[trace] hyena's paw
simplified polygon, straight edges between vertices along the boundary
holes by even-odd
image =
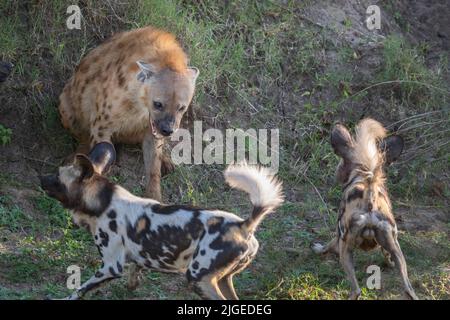
[[[175,170],[175,166],[169,156],[163,156],[161,160],[161,175],[162,177],[167,175],[171,173]]]

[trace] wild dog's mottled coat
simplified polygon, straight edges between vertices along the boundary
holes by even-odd
[[[397,240],[397,229],[385,183],[383,165],[396,159],[400,154],[403,148],[403,140],[397,136],[386,137],[386,131],[381,124],[372,119],[364,119],[357,126],[355,140],[344,126],[338,125],[332,130],[331,141],[335,153],[342,158],[338,166],[336,174],[338,182],[343,185],[343,194],[338,214],[337,237],[325,246],[318,244],[313,244],[313,250],[318,253],[332,252],[337,253],[351,283],[351,290],[350,298],[357,299],[361,292],[357,282],[352,260],[352,252],[354,248],[369,250],[381,246],[389,264],[393,265],[392,258],[399,268],[406,292],[410,298],[417,299],[407,275],[406,263]]]
[[[181,205],[164,205],[155,200],[136,197],[121,187],[110,183],[107,179],[92,171],[98,166],[83,155],[77,155],[74,165],[59,168],[59,175],[41,178],[43,188],[50,195],[61,201],[63,205],[73,210],[73,215],[77,224],[86,226],[93,235],[103,262],[101,267],[92,278],[82,285],[70,298],[75,299],[82,297],[85,293],[106,281],[122,275],[125,263],[133,263],[128,286],[134,289],[138,283],[136,270],[144,268],[165,272],[185,273],[188,280],[200,296],[211,299],[238,299],[233,287],[232,277],[243,270],[254,258],[258,250],[258,243],[254,235],[257,226],[265,215],[276,209],[282,202],[281,185],[276,179],[269,176],[267,171],[246,166],[230,166],[225,173],[226,180],[231,186],[249,193],[254,208],[249,218],[245,220],[231,213],[219,210],[210,210]],[[71,198],[76,195],[76,202]]]
[[[198,70],[187,66],[187,57],[173,35],[151,27],[147,27],[118,34],[93,50],[83,59],[61,93],[59,109],[63,125],[73,133],[80,143],[79,151],[85,153],[97,143],[102,141],[132,144],[143,143],[144,157],[147,179],[147,195],[160,199],[159,181],[160,175],[162,138],[171,134],[178,126],[192,99]]]

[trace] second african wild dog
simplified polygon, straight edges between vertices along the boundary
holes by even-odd
[[[253,205],[253,210],[249,218],[243,219],[231,213],[219,210],[212,210],[180,205],[164,205],[155,200],[137,197],[118,185],[114,185],[103,176],[97,173],[106,170],[114,160],[114,147],[108,143],[99,143],[88,156],[77,154],[72,165],[60,167],[57,175],[41,177],[42,188],[51,196],[57,199],[66,207],[72,210],[75,223],[86,227],[92,234],[102,258],[102,266],[94,275],[68,298],[77,299],[106,281],[122,276],[125,262],[132,263],[128,284],[129,288],[134,289],[138,283],[137,270],[144,268],[165,272],[185,273],[189,282],[200,296],[210,299],[237,299],[232,280],[234,275],[244,270],[255,257],[259,246],[254,234],[257,227],[264,217],[278,207],[283,201],[281,184],[264,169],[242,165],[229,166],[225,173],[225,179],[231,187],[247,192]]]
[[[364,119],[357,124],[355,140],[343,125],[336,125],[331,134],[331,143],[335,153],[342,158],[336,173],[338,182],[343,185],[343,195],[339,209],[337,232],[337,236],[325,246],[317,243],[311,248],[317,253],[326,253],[331,252],[339,255],[341,263],[351,283],[350,299],[357,299],[360,295],[361,291],[356,279],[352,256],[354,248],[360,248],[364,250],[370,250],[380,246],[390,266],[396,265],[399,269],[407,295],[413,299],[418,299],[408,279],[406,262],[397,239],[397,229],[385,183],[383,165],[388,164],[398,158],[403,148],[403,139],[399,136],[392,136],[386,137],[386,131],[380,123],[372,119]]]
[[[61,93],[59,109],[63,125],[81,142],[77,152],[87,154],[95,144],[102,141],[132,144],[142,143],[146,178],[146,196],[161,199],[160,186],[161,164],[165,168],[170,168],[171,163],[167,157],[162,158],[163,138],[171,135],[177,128],[193,97],[196,79],[199,73],[198,68],[188,67],[186,55],[172,34],[151,27],[147,27],[118,34],[93,50],[83,59]]]

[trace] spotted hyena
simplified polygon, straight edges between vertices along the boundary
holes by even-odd
[[[68,298],[79,299],[89,291],[108,281],[122,276],[125,263],[131,263],[131,270],[128,282],[129,289],[135,289],[138,284],[138,269],[147,269],[164,272],[183,273],[193,288],[200,296],[210,299],[238,299],[233,286],[233,276],[244,270],[255,257],[259,246],[255,235],[256,229],[266,215],[274,211],[283,201],[281,183],[265,169],[244,165],[232,165],[225,172],[225,179],[231,187],[244,191],[249,194],[253,209],[246,220],[232,213],[215,209],[206,209],[183,205],[164,205],[153,199],[136,197],[123,188],[110,182],[107,178],[99,174],[114,161],[112,144],[102,142],[95,146],[89,155],[77,154],[73,164],[59,168],[58,174],[41,177],[42,188],[51,196],[57,199],[66,207],[72,210],[72,214],[76,223],[86,227],[91,233],[102,257],[102,265],[98,271]]]
[[[330,252],[339,255],[340,261],[351,283],[350,299],[357,299],[361,292],[357,281],[353,264],[353,252],[356,247],[368,251],[380,246],[389,265],[398,267],[402,278],[405,291],[411,299],[418,299],[408,277],[406,262],[397,239],[397,227],[392,210],[385,182],[383,167],[399,157],[403,149],[403,139],[399,136],[393,135],[388,137],[385,128],[378,122],[372,119],[364,119],[357,125],[355,138],[348,131],[343,125],[336,125],[331,134],[331,144],[336,154],[342,158],[336,173],[338,182],[343,186],[343,194],[339,210],[337,229],[337,236],[325,246],[315,243],[312,248],[317,253],[326,253]]]
[[[162,148],[165,138],[171,135],[177,128],[193,97],[196,79],[199,73],[198,68],[188,67],[187,56],[172,34],[151,27],[147,27],[117,34],[96,48],[83,58],[61,93],[60,98],[59,110],[64,127],[70,130],[80,143],[78,151],[86,154],[96,144],[103,141],[116,143],[135,144],[142,144],[144,157],[145,174],[147,179],[146,195],[156,199],[161,199],[160,186],[161,164],[171,166],[170,160],[162,157]]]

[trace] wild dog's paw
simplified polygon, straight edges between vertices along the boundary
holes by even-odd
[[[408,292],[406,291],[405,293],[407,297],[411,300],[420,300],[418,296],[413,292]]]
[[[135,291],[139,285],[140,284],[140,280],[137,278],[133,279],[129,279],[127,282],[127,290],[130,291]]]
[[[312,243],[310,247],[311,247],[312,251],[317,254],[319,254],[323,253],[324,249],[324,246],[322,244],[318,243]]]
[[[389,268],[395,268],[395,262],[390,259],[385,259],[385,265]]]
[[[359,290],[351,292],[349,296],[349,300],[358,300],[361,294],[361,290]]]

